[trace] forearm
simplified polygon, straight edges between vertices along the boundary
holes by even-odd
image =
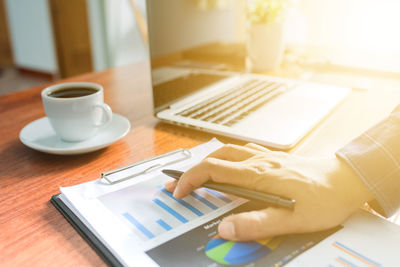
[[[345,160],[372,193],[375,197],[382,209],[383,215],[390,216],[400,207],[400,106],[398,106],[389,117],[379,123],[370,129],[341,149],[336,154],[344,160]]]

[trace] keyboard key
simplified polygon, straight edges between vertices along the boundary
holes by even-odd
[[[180,116],[196,119],[226,126],[232,126],[246,117],[267,103],[270,99],[286,90],[287,86],[281,83],[262,80],[250,79],[241,84],[243,85],[236,86],[212,98],[195,105],[176,114]]]

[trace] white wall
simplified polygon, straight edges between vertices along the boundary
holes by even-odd
[[[86,0],[87,2],[89,29],[92,48],[92,52],[93,66],[95,71],[103,70],[110,67],[110,62],[106,30],[105,9],[105,0]]]
[[[141,61],[147,58],[147,48],[144,43],[138,29],[134,15],[129,0],[86,0],[88,11],[89,29],[92,48],[92,55],[94,71],[103,70],[110,67],[129,64]],[[19,67],[50,73],[58,73],[57,59],[51,24],[50,9],[49,11],[48,0],[6,0],[6,9],[15,64]],[[145,6],[147,0],[135,0],[136,4],[145,18],[146,15]]]
[[[47,0],[6,0],[5,5],[7,14],[10,36],[15,64],[19,67],[50,73],[57,73],[58,70],[57,65],[55,49],[53,38],[49,8]]]
[[[143,40],[138,27],[132,7],[129,0],[114,0],[105,2],[105,10],[106,24],[107,40],[110,62],[110,66],[119,66],[142,61],[148,57],[148,50]],[[145,11],[146,0],[134,0],[135,3],[142,15],[146,18],[146,9]]]

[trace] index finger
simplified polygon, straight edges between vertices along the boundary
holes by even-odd
[[[215,158],[207,158],[187,171],[181,176],[177,185],[174,191],[174,198],[180,198],[184,197],[197,188],[209,180],[217,182],[226,182],[228,178],[235,174],[235,170],[237,169],[237,165],[233,162],[223,160]]]

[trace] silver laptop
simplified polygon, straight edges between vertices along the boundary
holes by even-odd
[[[246,71],[246,48],[239,32],[240,25],[232,21],[239,8],[234,5],[241,1],[230,1],[230,5],[222,9],[204,9],[196,5],[196,1],[180,0],[149,0],[147,4],[147,11],[149,30],[153,100],[156,117],[163,121],[281,149],[290,149],[332,111],[348,94],[349,88],[308,83],[300,81],[257,74]]]

